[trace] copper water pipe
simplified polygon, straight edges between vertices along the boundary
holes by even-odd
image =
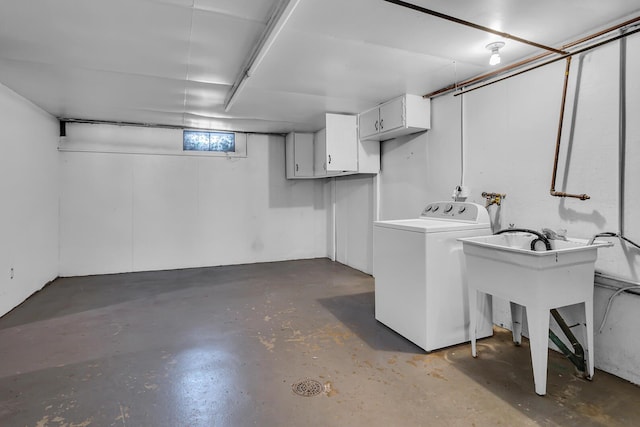
[[[581,200],[586,200],[591,198],[586,194],[573,194],[555,191],[555,187],[557,171],[559,152],[561,139],[563,122],[570,66],[572,56],[578,54],[585,52],[611,42],[628,36],[640,32],[640,28],[636,28],[635,30],[624,33],[581,49],[527,69],[486,84],[460,93],[460,94],[475,90],[485,86],[532,70],[544,66],[562,59],[566,59],[567,63],[566,65],[561,106],[558,129],[551,186],[550,191],[550,195],[557,197],[566,197],[577,198]],[[635,19],[640,19],[640,17]]]
[[[583,43],[592,39],[608,33],[627,26],[632,24],[640,20],[640,16],[636,17],[628,20],[611,27],[605,29],[570,43],[563,46],[563,49],[575,46]]]
[[[553,54],[550,52],[544,52],[537,55],[506,66],[482,75],[460,82],[458,82],[443,88],[424,95],[423,98],[430,98],[444,94],[455,90],[459,88],[473,84],[512,70],[536,61]],[[635,23],[640,21],[640,16],[638,16],[580,39],[564,45],[562,47],[563,50],[577,45],[593,39],[600,36]],[[529,71],[535,68],[524,70],[520,73]]]
[[[566,54],[535,65],[500,78],[469,89],[463,90],[453,95],[457,96],[477,90],[482,88],[517,76],[559,61],[597,48],[614,41],[627,37],[636,33],[640,32],[640,28],[635,29],[615,36]]]
[[[557,172],[559,155],[565,107],[571,61],[571,56],[566,57],[566,65],[564,79],[562,98],[560,112],[557,135],[554,163],[550,192],[550,195],[558,197],[566,197],[577,198],[581,200],[586,200],[591,198],[586,194],[573,194],[562,192],[557,192],[555,188]]]
[[[548,51],[488,73],[460,82],[455,83],[439,90],[423,95],[423,98],[429,98],[449,92],[461,87],[478,82],[509,71],[541,59],[555,53],[563,55],[558,60],[566,57],[566,66],[558,130],[550,195],[558,197],[569,197],[584,200],[591,199],[587,194],[573,194],[555,191],[555,187],[563,122],[571,58],[574,53],[567,53],[564,49],[578,45],[618,29],[623,28],[640,20],[640,16],[631,19],[587,36],[562,46],[562,50],[551,48],[514,37],[506,33],[502,33],[487,27],[485,27],[398,0],[385,0],[385,1],[457,23],[485,31],[548,50]],[[622,36],[597,44],[601,45],[622,37]],[[539,67],[534,67],[515,74],[521,74]],[[557,61],[553,60],[540,66]],[[592,47],[580,50],[588,50]]]
[[[424,13],[433,16],[453,22],[473,28],[483,31],[498,35],[504,38],[509,39],[533,46],[559,54],[564,54],[566,52],[528,40],[500,31],[464,20],[429,9],[410,3],[400,0],[383,0],[385,1],[400,6]]]
[[[442,95],[450,92],[462,87],[479,82],[512,70],[553,54],[550,52],[544,52],[535,56],[506,66],[488,73],[460,82],[455,83],[443,88],[422,96],[424,99]]]

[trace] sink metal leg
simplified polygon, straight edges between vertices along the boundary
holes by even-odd
[[[532,360],[535,390],[538,395],[546,395],[548,352],[549,309],[543,308],[544,309],[527,307],[527,319],[529,328],[530,342],[530,348]]]
[[[477,357],[477,349],[476,345],[477,333],[477,322],[478,312],[477,303],[478,295],[479,291],[470,287],[468,294],[468,300],[469,305],[468,309],[469,313],[469,332],[471,344],[472,354],[473,358]]]
[[[518,347],[521,343],[522,331],[523,306],[514,302],[510,302],[511,315],[512,319],[512,329],[513,341]]]

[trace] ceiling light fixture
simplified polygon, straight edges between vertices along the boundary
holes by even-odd
[[[486,44],[486,49],[490,50],[491,52],[491,56],[489,62],[490,65],[496,65],[500,63],[501,61],[499,50],[505,46],[505,43],[501,41],[497,41],[499,42],[494,42],[487,45]]]

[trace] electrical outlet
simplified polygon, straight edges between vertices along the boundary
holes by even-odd
[[[10,269],[10,279],[13,279],[14,277],[14,269],[12,266]]]

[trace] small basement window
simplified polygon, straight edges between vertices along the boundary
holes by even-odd
[[[211,155],[231,157],[246,157],[246,134],[241,133],[214,131],[188,130],[183,130],[183,151],[190,151],[205,152]]]
[[[235,133],[219,132],[193,131],[185,130],[183,134],[183,150],[188,151],[204,151],[227,152],[235,152]]]

